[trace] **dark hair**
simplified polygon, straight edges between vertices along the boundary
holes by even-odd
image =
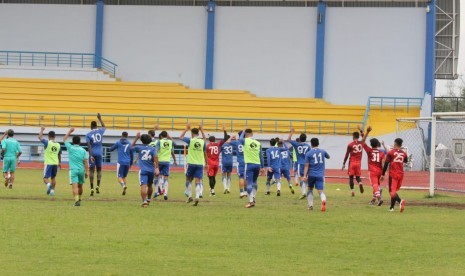
[[[151,137],[147,134],[143,134],[140,139],[144,145],[146,145],[150,144],[152,140]]]
[[[318,147],[319,145],[319,139],[317,138],[311,138],[310,142],[312,147]]]
[[[242,130],[238,132],[238,136],[240,136],[241,135],[243,131]]]
[[[168,136],[168,133],[166,131],[162,131],[161,133],[160,131],[160,137],[165,138],[169,137]]]
[[[81,140],[80,141],[80,137],[78,136],[73,136],[72,140],[72,144],[77,145],[79,145]]]
[[[50,131],[49,130],[48,135],[50,138],[55,138],[56,135],[54,131]]]
[[[396,145],[397,144],[400,148],[402,146],[403,142],[404,141],[400,138],[396,138],[394,141]]]
[[[225,143],[231,136],[230,135],[226,135],[225,138]]]
[[[198,135],[199,133],[199,129],[197,128],[192,128],[191,131],[192,134]]]
[[[92,121],[90,126],[91,128],[92,129],[93,129],[97,128],[97,122],[96,121]]]
[[[151,137],[155,137],[155,131],[153,130],[149,130],[148,133]]]
[[[278,146],[282,146],[283,144],[283,143],[280,139],[278,142]]]
[[[13,137],[14,135],[14,130],[10,129],[9,129],[7,133],[8,137]]]
[[[160,132],[158,138],[161,140],[163,138],[161,134]]]
[[[249,128],[245,130],[245,133],[248,134],[252,134],[253,133],[252,129]]]
[[[381,146],[380,145],[380,143],[378,139],[377,138],[374,138],[370,139],[370,145],[372,148],[377,147]]]
[[[305,142],[307,137],[307,135],[305,133],[301,133],[303,134],[300,134],[299,138],[299,142]]]
[[[216,139],[215,136],[210,136],[209,139],[210,142],[215,142]]]
[[[300,138],[296,138],[296,142],[300,142]]]
[[[274,138],[270,139],[270,144],[271,146],[275,146],[276,144],[276,140],[277,139]]]
[[[359,139],[360,135],[360,133],[358,132],[353,132],[353,138],[355,139]]]
[[[125,131],[123,132],[122,133],[122,137],[127,138],[128,137],[128,133]]]

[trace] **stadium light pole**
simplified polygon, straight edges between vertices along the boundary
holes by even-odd
[[[317,22],[316,47],[315,86],[315,90],[314,94],[315,98],[323,98],[323,92],[324,70],[324,59],[325,37],[325,31],[326,9],[326,2],[323,0],[318,1]]]
[[[103,22],[104,8],[104,4],[103,0],[97,0],[96,5],[96,25],[95,46],[95,52],[94,67],[97,68],[101,68],[102,59],[103,37]]]
[[[214,61],[214,44],[215,22],[215,9],[216,9],[214,0],[209,0],[207,7],[207,12],[208,16],[207,23],[207,27],[206,50],[206,56],[205,79],[205,83],[204,85],[205,89],[213,89]]]
[[[431,98],[430,108],[431,110],[431,116],[434,111],[435,84],[435,46],[436,24],[436,0],[431,0],[428,4],[426,10],[426,37],[425,60],[424,90],[424,96],[429,94]],[[431,151],[434,150],[434,146],[430,144],[432,143],[431,138],[432,134],[431,129],[431,124],[429,124],[428,129],[428,133],[427,154],[431,154]]]

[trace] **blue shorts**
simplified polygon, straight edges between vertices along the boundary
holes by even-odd
[[[189,177],[191,177],[201,179],[203,178],[203,174],[204,166],[201,165],[189,164],[187,166],[186,176]]]
[[[165,176],[169,176],[170,172],[170,163],[168,162],[162,162],[164,163],[159,163],[159,169],[160,173],[159,175]]]
[[[246,164],[245,169],[246,180],[247,186],[252,185],[252,184],[257,182],[258,177],[260,173],[261,166],[258,164]]]
[[[295,175],[297,170],[298,164],[297,162],[293,162],[293,167],[292,165],[294,172]]]
[[[57,174],[58,169],[58,165],[45,165],[44,168],[44,177],[42,178],[55,178]]]
[[[269,180],[273,178],[273,175],[276,180],[280,179],[281,175],[281,169],[279,168],[272,168],[273,172],[267,171],[267,179]]]
[[[95,160],[95,162],[92,162],[90,156],[89,159],[89,167],[91,168],[98,167],[96,168],[101,168],[102,166],[102,159],[103,159],[101,155],[95,155],[97,156],[93,156]]]
[[[241,164],[239,163],[237,167],[237,173],[239,177],[239,179],[244,179],[245,177],[245,164]]]
[[[304,169],[305,165],[303,164],[297,164],[295,170],[295,175],[299,177],[303,177],[304,173]]]
[[[232,172],[233,164],[223,164],[222,167],[222,172],[225,173],[230,173]]]
[[[285,177],[284,178],[288,180],[289,182],[291,178],[290,175],[290,170],[286,169],[281,169],[281,175]]]
[[[141,187],[143,185],[153,184],[154,176],[154,172],[143,171],[139,171],[139,179]]]
[[[131,165],[122,165],[118,163],[117,164],[117,177],[120,178],[126,178],[128,174],[130,166]]]
[[[308,188],[316,188],[318,190],[323,190],[324,188],[324,177],[315,177],[309,176],[308,179]]]

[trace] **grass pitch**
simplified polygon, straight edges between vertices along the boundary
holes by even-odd
[[[17,181],[12,191],[1,186],[0,193],[0,275],[234,275],[293,275],[298,274],[321,275],[459,275],[465,271],[465,237],[462,233],[465,226],[464,214],[465,198],[458,194],[443,195],[430,199],[425,197],[426,192],[401,191],[399,195],[408,200],[405,213],[389,213],[387,199],[382,207],[369,206],[371,187],[366,187],[366,193],[352,198],[345,184],[326,184],[328,201],[326,214],[319,211],[319,197],[315,198],[315,211],[307,211],[307,200],[298,200],[299,186],[293,196],[284,184],[281,197],[264,195],[264,178],[260,179],[257,206],[251,209],[244,208],[247,200],[238,198],[237,177],[233,177],[232,194],[222,195],[222,185],[218,180],[216,197],[208,197],[208,185],[205,185],[204,198],[197,207],[185,203],[183,174],[173,174],[170,183],[170,197],[168,201],[157,200],[148,208],[141,208],[137,173],[130,173],[128,194],[123,197],[114,172],[104,172],[101,194],[89,198],[89,185],[85,185],[82,207],[74,207],[66,171],[59,172],[56,197],[45,196],[45,185],[41,182],[42,170],[18,170]]]

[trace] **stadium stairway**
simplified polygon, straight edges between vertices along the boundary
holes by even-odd
[[[87,127],[91,120],[95,120],[94,114],[99,112],[103,115],[122,115],[118,116],[106,117],[107,124],[113,128],[126,128],[139,129],[158,122],[161,128],[177,130],[183,129],[188,117],[192,123],[203,122],[206,129],[219,129],[218,124],[225,123],[235,129],[241,129],[246,126],[266,132],[288,132],[291,125],[299,132],[327,134],[346,134],[355,130],[357,125],[363,121],[365,106],[333,105],[322,100],[309,98],[278,98],[258,97],[245,91],[191,89],[178,83],[109,82],[23,79],[0,79],[0,124],[4,125],[37,126],[41,124],[60,127],[71,125]],[[41,114],[24,114],[25,112]],[[344,121],[344,123],[334,123],[337,121]]]

